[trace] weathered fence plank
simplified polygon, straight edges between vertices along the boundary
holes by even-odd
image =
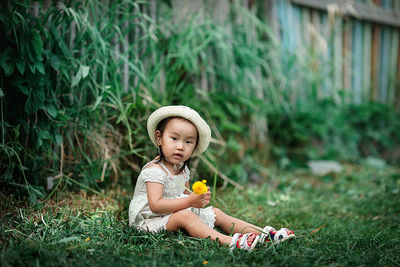
[[[353,73],[352,81],[353,101],[357,104],[361,104],[362,100],[362,81],[363,67],[362,69],[363,61],[363,44],[362,46],[363,38],[363,29],[361,21],[354,21],[353,28],[353,45],[352,49],[353,59],[353,67],[352,65]]]
[[[371,95],[371,99],[375,101],[379,101],[379,83],[380,63],[380,59],[381,33],[381,26],[379,25],[374,25],[373,27],[372,38],[372,51],[371,70],[372,70],[371,77],[372,86]],[[375,5],[379,5],[381,4],[381,0],[374,0]]]
[[[383,25],[382,30],[380,56],[381,66],[379,76],[379,100],[384,103],[387,103],[387,91],[389,76],[390,57],[389,51],[390,53],[390,33],[391,33],[389,28]],[[391,5],[391,1],[389,0],[383,0],[382,2],[382,6],[386,8],[390,7]]]
[[[345,102],[348,103],[350,99],[349,98],[349,94],[351,93],[352,77],[352,53],[351,55],[352,49],[352,25],[354,23],[350,20],[346,20],[348,21],[344,21],[343,45],[343,88],[345,91]]]
[[[395,85],[395,105],[398,110],[400,110],[400,45],[398,45],[397,48],[397,75]],[[400,12],[400,3],[399,1],[395,1],[394,8],[399,14]],[[400,31],[398,28],[396,31],[398,38],[399,40],[400,38]],[[400,39],[398,42],[400,43]]]
[[[304,8],[302,13],[303,17],[302,18],[302,29],[303,41],[304,47],[310,47],[311,43],[310,34],[310,13],[308,9],[306,8]]]
[[[392,35],[390,53],[390,64],[389,71],[388,92],[388,104],[390,105],[394,105],[395,103],[395,96],[396,82],[399,83],[399,81],[396,81],[396,64],[398,59],[399,41],[399,33],[397,30],[393,30]]]
[[[340,100],[338,93],[339,92],[338,90],[342,88],[343,80],[343,24],[343,20],[341,16],[339,16],[335,15],[334,20],[334,33],[333,37],[334,41],[333,40],[334,46],[334,54],[333,59],[334,75],[333,73],[334,79],[334,89],[336,93],[334,94],[336,102]]]
[[[370,100],[371,92],[371,55],[372,49],[371,45],[372,41],[372,30],[371,23],[367,22],[364,25],[363,46],[363,57],[364,61],[363,68],[363,82],[362,89],[363,93],[362,94],[363,102],[366,102]]]

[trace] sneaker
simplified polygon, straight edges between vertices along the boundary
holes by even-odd
[[[278,231],[274,228],[270,226],[266,226],[260,235],[260,239],[259,242],[268,242],[279,243],[286,240],[291,239],[295,237],[295,235],[293,231],[288,229],[289,228],[282,228]]]

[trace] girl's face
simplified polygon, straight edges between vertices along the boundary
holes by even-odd
[[[168,121],[162,134],[159,130],[156,131],[156,135],[158,144],[162,146],[162,151],[167,161],[174,164],[178,164],[183,162],[189,159],[192,154],[193,150],[195,149],[198,136],[197,129],[192,123],[185,119],[181,118],[175,118]]]

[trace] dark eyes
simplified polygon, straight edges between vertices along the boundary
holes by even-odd
[[[174,141],[177,141],[179,139],[176,137],[172,137],[170,138]],[[186,141],[186,144],[192,144],[195,142],[191,141]]]

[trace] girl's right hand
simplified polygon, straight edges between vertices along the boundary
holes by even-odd
[[[190,206],[193,207],[198,208],[202,208],[209,204],[210,200],[210,194],[204,193],[206,194],[198,195],[194,193],[191,193],[189,196]]]

